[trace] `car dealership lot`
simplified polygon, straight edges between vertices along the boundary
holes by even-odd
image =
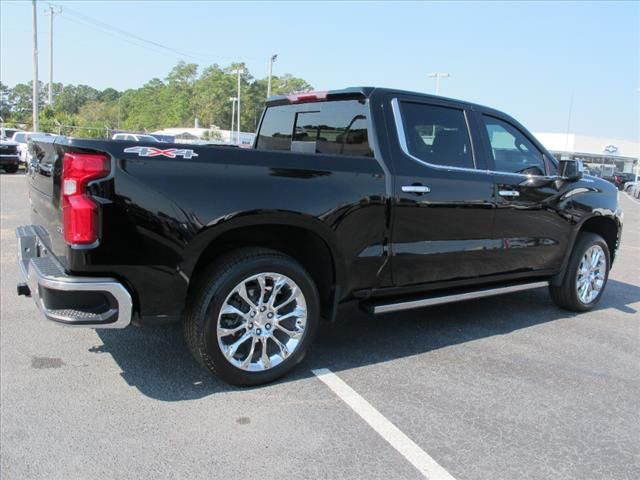
[[[556,309],[545,289],[377,317],[365,315],[349,304],[341,310],[337,324],[324,326],[310,356],[293,374],[274,384],[249,390],[227,386],[196,365],[184,345],[179,327],[101,331],[65,328],[44,321],[31,300],[16,296],[15,226],[29,222],[25,176],[1,174],[0,178],[1,204],[1,306],[0,335],[1,475],[3,479],[166,478],[236,478],[419,479],[425,476],[311,371],[328,368],[455,479],[636,479],[640,471],[640,206],[621,193],[625,217],[623,244],[603,300],[594,312],[578,315]]]

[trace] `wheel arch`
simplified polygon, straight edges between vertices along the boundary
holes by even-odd
[[[551,284],[555,286],[562,284],[570,258],[580,233],[585,232],[595,233],[603,238],[607,244],[610,256],[610,264],[612,265],[616,255],[620,240],[621,230],[622,227],[618,218],[613,215],[603,215],[597,214],[588,217],[581,222],[574,231],[570,244],[570,248],[568,249],[560,272],[551,279]]]
[[[612,264],[616,255],[620,239],[621,228],[617,220],[613,217],[601,215],[596,215],[590,217],[583,222],[580,226],[578,233],[585,232],[595,233],[603,238],[607,244],[609,251],[611,264]]]
[[[333,320],[336,307],[342,293],[339,285],[345,285],[346,268],[345,264],[336,247],[332,232],[318,220],[304,217],[292,218],[288,215],[259,215],[248,217],[243,217],[228,221],[223,225],[208,228],[199,234],[191,243],[189,247],[190,252],[184,257],[191,260],[181,266],[181,272],[185,274],[189,280],[188,295],[191,295],[194,281],[205,268],[217,258],[231,251],[242,248],[257,247],[268,248],[289,255],[301,264],[309,273],[317,286],[321,302],[321,310],[323,318]]]

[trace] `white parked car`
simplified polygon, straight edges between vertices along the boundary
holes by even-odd
[[[112,136],[112,140],[123,140],[141,142],[155,142],[159,143],[160,141],[156,138],[151,135],[141,134],[123,133],[119,133]]]
[[[18,144],[18,153],[20,160],[20,162],[26,164],[28,159],[28,143],[29,139],[36,135],[52,136],[51,134],[42,132],[37,132],[17,131],[12,135],[12,140]]]

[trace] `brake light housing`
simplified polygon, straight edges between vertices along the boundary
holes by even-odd
[[[89,245],[95,243],[99,237],[99,206],[87,193],[87,185],[92,181],[108,176],[111,169],[110,159],[106,155],[89,153],[65,153],[63,160],[62,177],[62,209],[63,225],[65,241],[70,245]]]
[[[287,98],[290,103],[308,103],[324,101],[327,99],[328,91],[312,91],[314,92],[293,93],[288,95]]]

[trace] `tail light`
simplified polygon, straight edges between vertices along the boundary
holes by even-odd
[[[110,172],[110,161],[107,156],[99,154],[65,153],[63,160],[62,179],[62,211],[65,241],[69,244],[90,244],[98,241],[99,222],[99,207],[94,200],[89,197],[86,192],[87,185],[90,181],[107,176]]]

